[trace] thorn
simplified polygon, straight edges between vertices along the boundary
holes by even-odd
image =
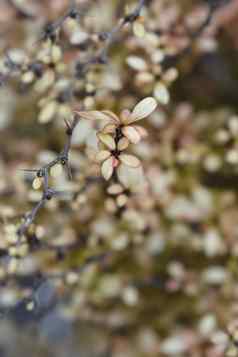
[[[17,169],[24,172],[26,172],[37,173],[35,174],[39,177],[43,177],[44,175],[44,169]]]

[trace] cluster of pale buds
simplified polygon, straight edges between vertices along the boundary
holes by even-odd
[[[152,97],[147,97],[140,101],[134,108],[132,112],[128,110],[123,110],[119,116],[110,111],[105,110],[103,111],[80,111],[76,114],[85,119],[94,119],[107,120],[108,122],[97,135],[99,140],[99,151],[96,156],[96,161],[101,164],[101,169],[102,175],[107,181],[111,178],[115,169],[121,164],[123,164],[135,168],[140,166],[141,162],[136,156],[124,153],[130,144],[138,144],[143,137],[147,136],[147,131],[142,127],[134,124],[138,121],[150,115],[157,107],[157,101]]]

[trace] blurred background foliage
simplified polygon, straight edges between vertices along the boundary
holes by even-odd
[[[43,60],[43,74],[29,81],[23,76],[43,49],[46,41],[39,40],[45,25],[60,18],[70,6],[66,0],[34,1],[2,0],[0,4],[0,66],[4,79],[0,92],[0,253],[1,257],[0,276],[1,280],[0,297],[0,356],[20,356],[28,354],[33,356],[132,357],[174,356],[179,357],[207,357],[238,356],[237,344],[238,206],[237,188],[238,170],[238,107],[237,35],[238,0],[230,0],[213,11],[211,20],[197,37],[190,36],[203,22],[213,1],[151,0],[146,2],[136,27],[131,23],[120,33],[110,48],[108,64],[102,66],[97,64],[84,75],[76,75],[76,63],[92,57],[102,44],[97,35],[111,30],[127,10],[128,1],[100,1],[80,0],[76,2],[79,9],[83,9],[82,19],[76,25],[66,21],[60,29],[56,42],[62,53],[54,64]],[[124,201],[108,193],[109,183],[102,179],[98,165],[93,160],[97,147],[96,133],[101,127],[99,122],[80,121],[74,133],[70,158],[73,180],[69,181],[65,172],[49,180],[58,188],[72,192],[72,196],[53,199],[41,210],[19,245],[15,232],[25,214],[40,200],[40,192],[32,188],[34,173],[20,171],[24,169],[38,168],[56,156],[65,143],[64,118],[69,119],[75,108],[120,110],[133,107],[139,100],[149,95],[155,96],[159,104],[158,110],[142,123],[150,135],[131,150],[142,160],[143,172],[124,172]],[[12,58],[27,57],[26,64],[15,72],[6,65],[6,53]],[[171,81],[162,76],[172,67],[174,77]],[[51,116],[45,108],[52,102],[57,104]],[[50,86],[51,76],[41,81],[46,72],[54,77]],[[68,98],[68,88],[74,89],[74,94]],[[154,91],[158,83],[163,86],[161,91]],[[138,4],[131,1],[132,8]]]

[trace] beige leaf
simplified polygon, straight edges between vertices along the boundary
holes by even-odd
[[[179,74],[178,70],[177,69],[172,67],[173,68],[169,68],[163,75],[163,81],[164,81],[170,84],[170,83],[175,81],[178,78]]]
[[[124,138],[120,139],[117,145],[118,150],[121,151],[125,150],[129,145],[129,141],[126,137],[122,137]]]
[[[141,140],[141,137],[138,131],[132,126],[126,126],[122,128],[122,132],[125,137],[127,137],[130,142],[136,144]]]
[[[124,164],[130,167],[136,168],[140,166],[141,164],[140,160],[135,156],[133,155],[122,154],[119,156],[119,160]]]
[[[120,165],[118,169],[117,170],[117,175],[119,180],[122,184],[124,187],[128,188],[133,192],[140,192],[143,187],[143,185],[145,185],[146,180],[143,171],[142,166],[137,167],[139,168],[134,168],[124,165]]]
[[[114,158],[112,156],[110,157],[105,161],[103,163],[101,167],[101,171],[102,175],[105,179],[105,180],[109,180],[111,177],[113,173],[114,168],[113,165]]]
[[[51,49],[51,58],[53,63],[56,64],[61,60],[62,56],[62,51],[60,46],[54,45],[53,45]]]
[[[143,71],[147,70],[147,64],[144,59],[141,58],[137,56],[129,56],[126,61],[129,66],[133,69],[137,71]]]
[[[35,77],[34,72],[32,71],[28,71],[26,72],[22,75],[21,79],[23,83],[28,84],[32,82],[33,82],[33,81]]]
[[[115,150],[116,146],[115,141],[109,134],[98,133],[97,135],[99,140],[107,147],[111,150]]]
[[[128,123],[131,123],[142,119],[148,116],[156,109],[157,105],[157,104],[156,100],[152,97],[148,97],[146,98],[145,98],[136,105],[132,112],[132,113],[128,119]]]
[[[111,195],[117,195],[123,192],[124,189],[123,188],[120,184],[114,184],[110,186],[107,190],[107,192]]]
[[[118,206],[118,207],[122,207],[126,205],[128,200],[128,197],[124,194],[119,195],[116,199],[116,202]]]
[[[102,162],[104,161],[111,156],[111,153],[109,151],[105,150],[102,150],[98,152],[95,159],[96,159],[97,162]]]
[[[52,102],[47,103],[41,110],[38,117],[38,121],[42,124],[45,124],[51,121],[55,115],[57,110],[57,103],[54,101],[50,101]]]
[[[161,82],[159,82],[155,85],[154,90],[154,95],[155,97],[161,104],[166,105],[168,104],[170,99],[170,95],[168,90],[165,85]]]

